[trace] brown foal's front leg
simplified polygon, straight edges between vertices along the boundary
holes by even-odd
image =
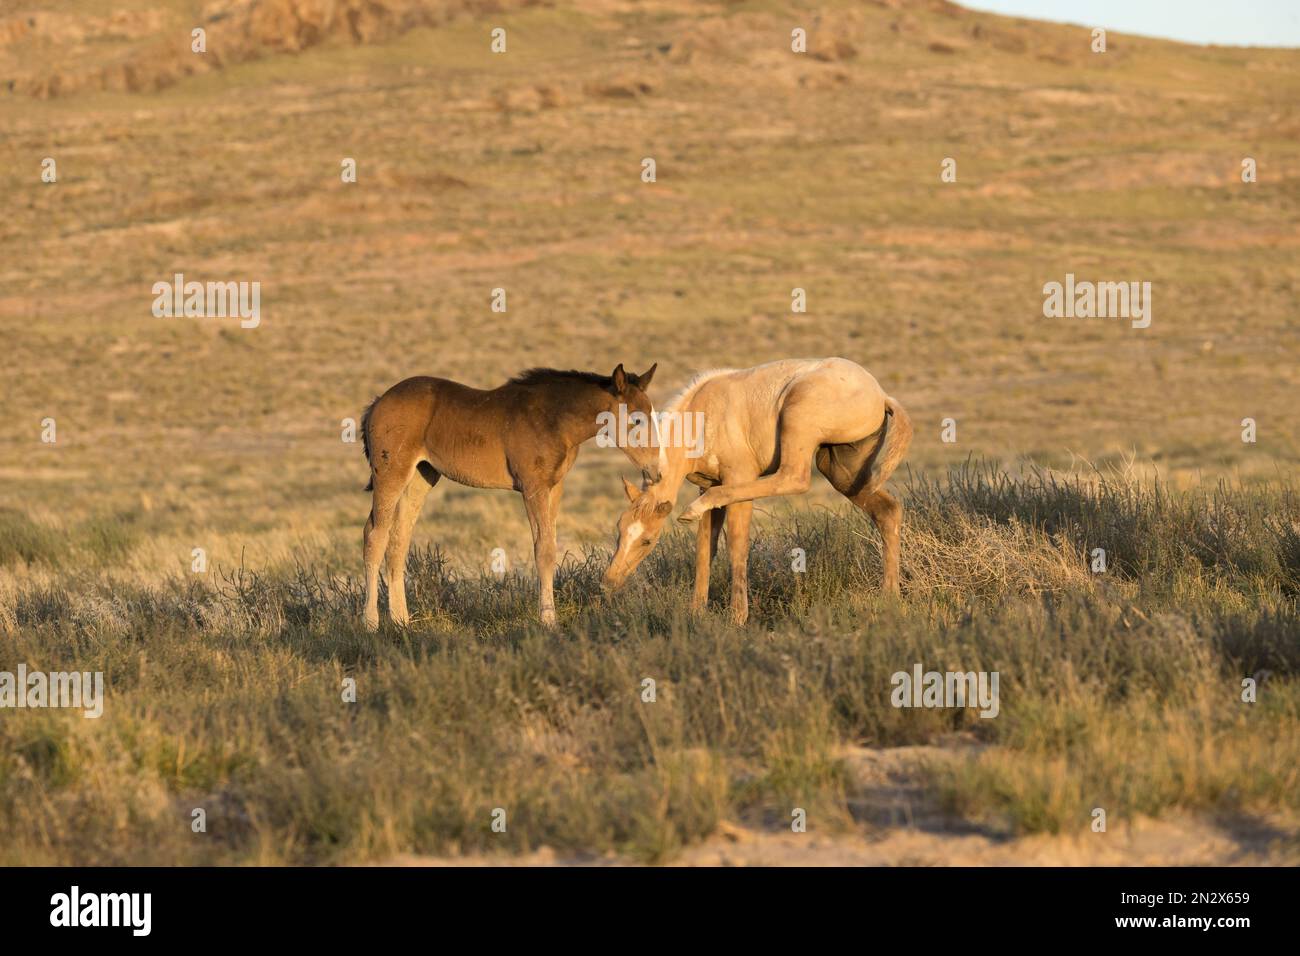
[[[550,628],[557,624],[553,586],[557,552],[556,523],[562,491],[562,483],[558,482],[549,488],[543,487],[524,492],[524,501],[533,536],[535,559],[539,576],[539,610],[542,623]]]

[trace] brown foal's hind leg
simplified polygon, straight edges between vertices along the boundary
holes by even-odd
[[[395,469],[388,469],[381,473],[374,473],[373,480],[372,509],[363,533],[363,552],[366,580],[364,623],[368,630],[377,630],[379,622],[378,601],[378,587],[381,560],[386,550],[397,506],[406,486],[413,476],[413,470],[399,474]]]
[[[388,600],[390,617],[398,626],[405,626],[409,621],[404,580],[405,567],[414,525],[419,517],[423,503],[428,493],[440,478],[440,473],[426,463],[422,463],[418,468],[420,475],[410,480],[398,502],[385,553],[385,571],[388,587]]]
[[[750,539],[750,526],[753,508],[753,501],[744,501],[727,506],[725,519],[731,570],[730,616],[733,624],[742,625],[747,621],[749,611],[748,604],[748,562]]]
[[[704,514],[697,531],[696,558],[696,571],[691,610],[696,611],[704,609],[708,603],[712,561],[716,554],[718,541],[724,522],[725,508],[710,510]]]
[[[881,440],[879,435],[872,435],[857,443],[822,447],[817,451],[816,462],[819,470],[837,490],[870,516],[882,537],[883,589],[886,593],[899,594],[900,532],[903,508],[899,500],[883,488],[870,493],[866,490],[870,477],[870,469]]]
[[[539,607],[542,623],[550,628],[558,623],[555,610],[553,585],[556,560],[556,524],[562,491],[562,482],[557,482],[554,486],[534,489],[523,494],[526,511],[534,539],[535,560],[539,576]]]

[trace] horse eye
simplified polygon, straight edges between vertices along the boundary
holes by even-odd
[[[651,543],[649,538],[647,537],[641,541],[642,546],[647,546]]]

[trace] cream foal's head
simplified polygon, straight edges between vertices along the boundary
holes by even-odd
[[[620,517],[616,527],[617,543],[613,559],[602,580],[602,589],[615,590],[623,586],[627,579],[653,549],[659,538],[675,502],[664,496],[663,482],[647,485],[641,490],[624,478],[624,487],[631,504]]]

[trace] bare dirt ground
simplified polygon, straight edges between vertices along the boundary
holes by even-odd
[[[856,795],[850,802],[859,827],[820,834],[813,826],[804,834],[725,822],[714,836],[677,854],[668,864],[675,866],[1230,866],[1300,864],[1300,848],[1286,830],[1258,821],[1213,820],[1186,815],[1109,822],[1107,831],[1015,837],[995,834],[944,815],[923,788],[921,769],[927,762],[951,758],[960,747],[950,745],[886,748],[854,748],[842,754],[852,771]],[[638,861],[615,855],[570,855],[543,848],[530,853],[512,856],[479,855],[446,857],[404,855],[379,862],[387,866],[635,866]]]

